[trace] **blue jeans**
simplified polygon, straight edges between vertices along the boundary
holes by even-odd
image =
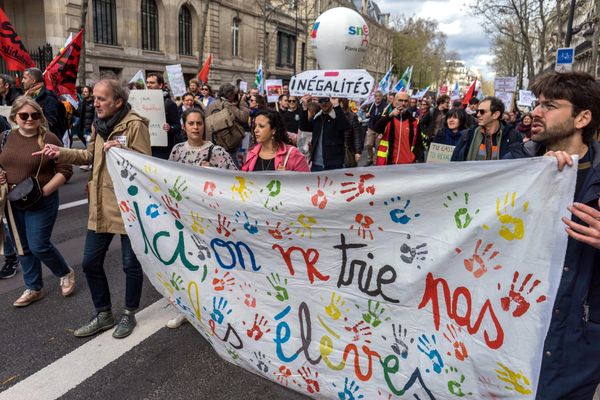
[[[16,260],[16,254],[15,247],[13,241],[11,232],[9,226],[5,223],[3,223],[3,227],[5,236],[4,245],[4,252],[5,258],[12,258]]]
[[[84,256],[82,265],[91,294],[94,305],[97,312],[107,311],[112,308],[109,287],[106,275],[104,269],[104,260],[114,235],[113,233],[97,233],[91,230],[88,230],[85,243],[84,252]],[[143,277],[143,273],[142,268],[131,246],[131,243],[127,235],[121,235],[121,246],[123,269],[126,279],[125,308],[134,312],[139,306],[142,291]]]
[[[25,285],[28,289],[41,290],[43,284],[41,266],[42,261],[57,277],[66,276],[70,271],[69,267],[61,254],[50,241],[53,229],[58,213],[59,199],[57,190],[48,197],[44,197],[32,207],[26,210],[13,209],[14,222],[18,232],[24,254],[18,258],[22,267]]]

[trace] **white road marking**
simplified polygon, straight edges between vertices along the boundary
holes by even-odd
[[[58,211],[62,210],[67,209],[85,204],[89,203],[87,199],[83,199],[81,200],[80,200],[72,202],[59,205]]]
[[[161,299],[136,314],[137,326],[131,335],[124,339],[114,339],[112,335],[113,329],[107,331],[88,342],[5,391],[0,393],[0,400],[19,400],[27,398],[42,400],[53,400],[59,398],[109,364],[117,359],[165,326],[166,322],[177,314],[177,309],[169,305],[166,299]]]

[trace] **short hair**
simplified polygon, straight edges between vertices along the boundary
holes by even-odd
[[[43,74],[41,70],[38,68],[32,67],[25,70],[24,73],[28,73],[35,81],[35,83],[44,82]]]
[[[446,95],[442,95],[438,97],[436,101],[436,105],[438,106],[447,102],[450,101],[450,96]]]
[[[498,118],[500,121],[505,111],[505,107],[503,102],[498,98],[493,96],[488,96],[481,101],[481,103],[488,101],[490,102],[490,110],[493,115],[495,112],[499,112],[500,114]]]
[[[158,72],[151,72],[147,74],[146,78],[151,77],[155,77],[157,81],[158,84],[163,85],[166,83],[162,74]]]
[[[184,93],[181,97],[181,100],[183,100],[187,97],[191,96],[192,98],[193,99],[194,99],[194,95],[192,93],[188,92]]]
[[[476,97],[472,97],[469,101],[468,105],[478,105],[480,102],[478,98]]]
[[[588,125],[583,128],[582,132],[582,136],[584,143],[588,144],[594,139],[600,125],[600,103],[598,100],[600,97],[600,83],[594,79],[592,75],[582,72],[570,72],[564,73],[552,72],[541,76],[531,85],[531,90],[538,99],[542,94],[546,99],[555,100],[568,100],[573,106],[573,111],[572,116],[574,117],[584,110],[590,110],[592,115],[592,119]]]
[[[282,143],[287,144],[292,144],[287,133],[287,128],[283,119],[279,113],[271,109],[262,109],[257,112],[256,117],[261,115],[267,118],[268,121],[271,128],[275,130],[274,139],[278,144]]]
[[[450,109],[445,116],[446,127],[447,126],[447,122],[449,118],[454,117],[458,118],[459,122],[459,130],[463,130],[467,128],[468,126],[467,121],[468,123],[467,116],[467,115],[465,111],[462,107],[458,107],[456,108]]]
[[[383,97],[383,92],[381,90],[377,90],[376,92],[375,90],[374,96],[375,96],[379,95]]]
[[[219,89],[218,96],[224,98],[228,99],[232,96],[238,93],[238,88],[234,85],[230,83],[226,83],[222,85],[221,85]]]
[[[11,87],[13,84],[13,80],[11,76],[6,74],[0,74],[0,80],[2,80],[4,84],[8,83]]]
[[[113,100],[122,99],[125,105],[128,101],[129,93],[129,89],[125,86],[121,84],[118,80],[114,79],[110,79],[104,78],[97,82],[95,86],[103,85],[109,88],[112,94]]]
[[[194,78],[190,79],[190,80],[188,84],[188,86],[191,84],[197,84],[195,85],[200,86],[199,80],[195,78]]]
[[[193,113],[197,113],[200,115],[203,122],[205,121],[205,116],[201,109],[197,108],[190,108],[183,112],[182,117],[181,117],[184,124],[185,124],[189,115]]]
[[[289,100],[289,96],[286,94],[281,94],[278,99],[279,102],[282,101],[283,98],[288,97]]]

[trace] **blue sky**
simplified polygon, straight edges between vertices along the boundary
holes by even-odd
[[[472,0],[375,0],[383,11],[392,15],[414,16],[432,19],[438,21],[440,30],[447,35],[447,49],[456,51],[463,60],[470,66],[479,68],[488,80],[492,75],[488,63],[492,59],[489,42],[489,38],[482,28],[483,23],[480,19],[471,15],[469,11]]]

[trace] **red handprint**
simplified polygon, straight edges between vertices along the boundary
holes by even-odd
[[[231,272],[227,272],[221,277],[218,276],[219,270],[215,268],[215,277],[214,277],[212,282],[213,288],[215,291],[222,291],[224,290],[226,286],[234,286],[235,284],[235,278],[229,273]],[[228,291],[232,291],[231,287]]]
[[[464,265],[467,271],[473,273],[475,278],[479,278],[483,276],[488,270],[484,258],[493,248],[493,244],[488,244],[483,248],[483,252],[480,256],[479,251],[483,241],[479,239],[476,244],[475,250],[470,258],[464,259]],[[487,262],[489,262],[495,258],[499,253],[499,251],[493,251],[487,258]],[[502,268],[502,266],[498,264],[493,267],[494,270],[498,270]],[[461,249],[456,249],[457,253],[461,253]]]
[[[209,196],[213,196],[216,189],[216,185],[214,182],[210,181],[206,181],[204,185],[204,187],[203,192]]]
[[[290,228],[286,227],[282,228],[282,223],[278,221],[274,228],[269,228],[268,231],[271,236],[275,239],[278,240],[282,240],[286,238],[289,240],[293,240],[291,236],[292,232]],[[270,226],[269,222],[267,221],[265,225]]]
[[[354,333],[353,340],[353,341],[357,341],[359,340],[361,335],[364,336],[371,336],[372,334],[371,327],[368,325],[362,320],[361,321],[352,326],[349,326],[344,328],[346,331]],[[369,339],[365,339],[366,344],[371,342]]]
[[[268,323],[268,319],[267,321],[263,315],[258,319],[259,313],[255,313],[254,322],[252,327],[247,330],[248,337],[253,338],[257,341],[261,339],[264,334],[269,332],[272,330],[269,328],[263,331]],[[243,323],[244,327],[246,324],[244,321]]]
[[[504,311],[508,312],[510,307],[511,302],[518,304],[512,313],[513,317],[519,317],[525,314],[528,310],[531,304],[523,294],[526,286],[534,275],[531,273],[526,275],[521,285],[518,290],[515,290],[515,285],[519,278],[519,272],[515,271],[510,290],[507,296],[501,298],[501,306]],[[535,279],[526,294],[527,295],[531,294],[534,289],[541,283],[539,279]],[[546,296],[542,295],[536,299],[537,304],[547,300]],[[498,284],[498,289],[501,290],[500,284]]]
[[[292,374],[291,370],[284,365],[283,365],[279,367],[278,372],[274,372],[273,374],[276,375],[277,380],[281,385],[288,386],[288,381],[292,375]],[[296,383],[294,379],[292,377],[292,383]]]
[[[311,203],[316,207],[320,209],[324,209],[327,205],[328,201],[325,191],[325,189],[333,185],[333,181],[326,177],[321,182],[321,178],[319,175],[317,178],[317,190],[313,196],[311,196]],[[307,191],[310,191],[312,189],[308,186],[306,186]],[[335,190],[334,192],[331,194],[335,194]]]
[[[312,374],[310,367],[302,367],[298,369],[299,376],[300,375],[306,384],[306,390],[311,394],[320,392],[320,388],[318,380],[319,373],[315,370],[314,380]]]
[[[236,231],[236,229],[234,228],[230,229],[231,221],[228,220],[226,216],[222,216],[221,214],[218,214],[218,225],[216,229],[217,233],[222,234],[226,237],[230,237],[231,233]]]
[[[456,358],[460,361],[464,361],[468,357],[468,353],[464,343],[463,342],[460,337],[461,329],[460,327],[456,328],[453,324],[447,324],[447,333],[443,334],[446,340],[453,346],[454,350],[454,354]],[[451,356],[451,352],[446,353]]]
[[[374,220],[370,216],[359,213],[355,215],[355,221],[357,225],[357,232],[359,237],[366,239],[367,233],[372,241],[374,237],[371,228],[372,224],[373,226]],[[356,225],[352,224],[350,227],[350,230],[354,230]],[[380,227],[377,228],[381,231],[384,230]]]
[[[346,201],[350,202],[366,192],[374,196],[376,189],[374,185],[365,187],[365,183],[366,181],[375,177],[373,174],[366,174],[360,175],[358,183],[353,181],[343,182],[341,183],[342,187],[350,186],[349,188],[341,190],[341,194],[356,192],[353,195],[347,198]],[[354,174],[350,173],[346,173],[345,175],[350,177],[354,177]]]
[[[173,200],[169,195],[162,195],[161,199],[173,217],[177,219],[181,219],[181,216],[179,211],[179,207],[178,203]]]
[[[136,221],[137,219],[135,213],[135,212],[130,206],[129,201],[123,201],[125,200],[121,201],[119,206],[122,213],[126,214],[128,223],[132,223]]]
[[[240,288],[243,295],[243,301],[246,306],[250,308],[255,308],[256,306],[256,298],[253,294],[257,293],[257,290],[252,288],[250,284],[245,282],[245,283],[239,285]],[[242,300],[239,296],[237,300]]]

